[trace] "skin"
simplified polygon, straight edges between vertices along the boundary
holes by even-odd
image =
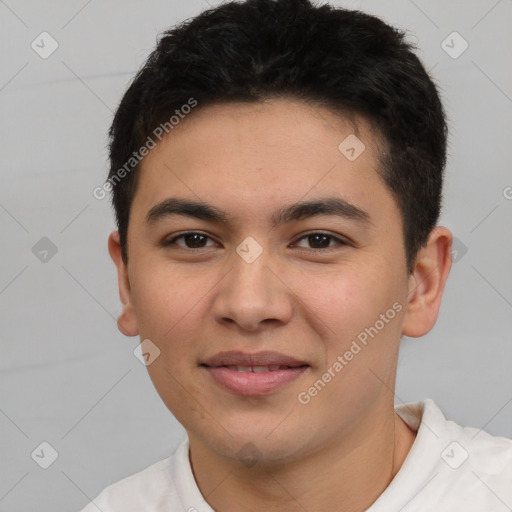
[[[190,442],[190,458],[197,483],[205,499],[217,511],[284,511],[309,510],[364,511],[378,498],[399,470],[416,436],[394,412],[394,391],[400,336],[419,337],[434,326],[449,270],[452,235],[445,227],[436,227],[417,256],[412,274],[407,273],[400,210],[378,172],[378,137],[361,118],[354,124],[330,111],[296,101],[280,99],[253,104],[234,103],[197,108],[151,151],[143,162],[128,227],[128,265],[122,261],[118,232],[110,234],[108,246],[118,271],[120,297],[123,304],[117,327],[126,335],[152,340],[161,353],[147,368],[161,399],[186,429]],[[198,363],[219,352],[228,350],[257,351],[274,350],[307,362],[311,366],[299,378],[266,396],[239,397],[219,387]],[[272,228],[269,217],[278,209],[299,200],[339,196],[368,213],[369,224],[330,215],[308,217]],[[403,308],[306,406],[296,398],[318,380],[365,328],[371,326],[396,302]],[[146,214],[155,205],[171,196],[208,202],[234,217],[229,225],[182,216],[168,216],[150,226],[145,223]],[[367,146],[363,153],[352,163],[337,148],[353,132]],[[235,250],[248,235],[254,238],[264,250],[256,260],[248,264]],[[195,245],[182,238],[166,248],[158,244],[190,230],[208,236]],[[319,231],[348,242],[343,244],[330,237],[322,246],[304,234]],[[250,441],[254,457],[248,465],[241,450]]]

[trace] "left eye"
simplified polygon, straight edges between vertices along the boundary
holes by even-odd
[[[299,241],[303,240],[307,240],[308,243],[314,247],[307,247],[305,248],[320,249],[330,248],[330,242],[334,241],[338,242],[338,245],[347,245],[343,240],[328,233],[318,232],[310,233],[300,238]]]

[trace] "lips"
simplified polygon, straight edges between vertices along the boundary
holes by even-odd
[[[280,388],[296,379],[310,367],[306,362],[277,352],[269,352],[247,353],[231,351],[232,352],[221,352],[206,360],[201,365],[216,383],[233,394],[245,396],[256,396],[265,395],[276,391]]]
[[[227,366],[250,367],[281,367],[296,368],[302,366],[308,366],[306,362],[294,358],[277,352],[267,351],[255,353],[247,353],[236,351],[220,352],[202,363],[206,366],[213,367]]]
[[[231,365],[224,366],[231,370],[240,372],[245,373],[251,372],[256,373],[260,373],[285,369],[289,369],[291,367],[284,365],[270,365],[266,366],[262,365],[253,366]]]

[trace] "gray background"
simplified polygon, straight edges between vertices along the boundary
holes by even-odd
[[[119,305],[115,268],[107,253],[107,236],[115,227],[108,199],[96,200],[91,191],[107,177],[106,133],[113,113],[129,80],[154,46],[158,32],[209,7],[205,0],[101,1],[76,0],[65,2],[0,0],[0,35],[2,47],[0,82],[2,185],[0,189],[0,220],[2,228],[2,261],[0,279],[0,311],[2,322],[1,392],[0,511],[78,511],[105,486],[168,455],[185,436],[182,428],[161,403],[142,364],[132,355],[138,339],[125,337],[115,328]],[[486,1],[383,1],[338,2],[345,7],[361,8],[411,32],[410,38],[420,46],[419,55],[440,86],[451,128],[444,211],[441,223],[449,227],[460,241],[458,256],[447,285],[440,318],[430,334],[421,339],[405,339],[400,358],[396,403],[433,398],[449,418],[466,425],[483,427],[492,434],[512,437],[512,342],[512,245],[511,241],[512,199],[512,82],[512,0]],[[44,60],[30,46],[43,30],[49,32],[60,47]],[[58,459],[47,469],[42,469],[30,455],[45,440],[58,452]],[[469,43],[469,48],[456,59],[447,54],[440,44],[455,30]],[[40,253],[45,236],[57,247],[56,255]],[[461,48],[459,40],[454,40],[452,52]]]

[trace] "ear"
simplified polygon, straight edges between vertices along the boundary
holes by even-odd
[[[117,324],[120,331],[127,336],[134,336],[138,335],[138,326],[135,311],[131,302],[131,290],[128,273],[127,265],[123,262],[119,233],[118,231],[114,231],[109,235],[108,242],[108,249],[111,257],[117,268],[118,276],[118,280],[119,294],[122,305],[122,310],[118,318]]]
[[[428,333],[433,327],[437,319],[445,284],[451,267],[451,252],[453,236],[447,228],[439,226],[431,230],[426,246],[419,250],[416,258],[414,268],[409,278],[409,287],[408,302],[401,334],[411,337],[419,337]]]

